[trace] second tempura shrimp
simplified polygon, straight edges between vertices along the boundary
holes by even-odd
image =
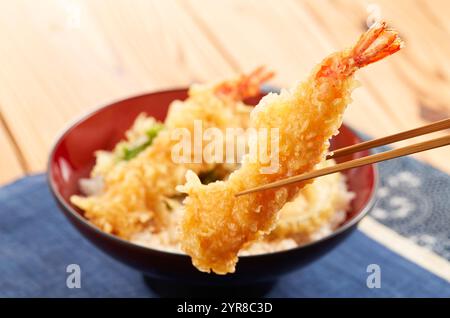
[[[313,170],[317,164],[324,160],[329,148],[329,139],[338,133],[345,108],[351,101],[350,95],[356,84],[353,75],[358,69],[392,54],[401,48],[402,42],[395,31],[387,29],[385,22],[374,26],[362,35],[354,47],[331,55],[323,60],[313,71],[307,80],[289,91],[285,90],[278,94],[270,94],[261,100],[251,114],[251,126],[255,128],[279,129],[279,165],[276,173],[266,174],[261,173],[261,169],[264,165],[258,157],[254,158],[249,154],[244,158],[241,168],[232,173],[227,181],[220,181],[203,186],[197,176],[191,171],[186,174],[187,183],[178,189],[188,194],[185,203],[185,212],[181,227],[181,240],[183,250],[191,256],[193,263],[199,270],[207,272],[213,271],[219,274],[234,272],[238,253],[241,249],[270,231],[275,225],[277,213],[284,204],[293,198],[304,183],[292,185],[243,196],[235,197],[236,192]]]
[[[193,132],[195,121],[201,121],[204,129],[214,127],[223,130],[228,127],[245,127],[248,123],[249,107],[242,101],[259,93],[259,87],[271,76],[262,67],[248,74],[243,74],[236,78],[213,84],[194,84],[189,90],[187,100],[178,100],[171,103],[164,125],[142,115],[137,119],[126,140],[118,144],[112,152],[97,152],[97,162],[102,161],[92,172],[91,176],[102,178],[102,188],[99,192],[89,196],[71,196],[71,202],[83,210],[87,218],[103,230],[128,239],[135,233],[150,227],[157,229],[163,228],[167,224],[171,211],[167,207],[167,199],[179,194],[174,188],[183,182],[185,173],[189,169],[201,174],[216,168],[217,163],[176,163],[172,157],[172,150],[177,141],[172,138],[174,131],[180,128]],[[148,139],[149,131],[143,136],[140,126],[150,126],[152,139]],[[129,147],[134,141],[139,141],[136,148]],[[129,156],[124,156],[124,145],[128,151]],[[144,143],[140,142],[141,137],[146,137]]]

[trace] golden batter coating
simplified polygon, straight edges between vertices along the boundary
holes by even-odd
[[[181,227],[181,242],[183,250],[191,256],[193,264],[201,271],[222,274],[234,272],[240,250],[263,235],[269,233],[276,224],[278,212],[286,202],[294,198],[298,191],[305,183],[297,184],[238,197],[234,195],[243,190],[313,170],[316,166],[324,160],[329,148],[329,139],[338,133],[338,129],[341,125],[344,111],[351,100],[350,94],[356,85],[353,75],[355,71],[364,66],[381,59],[399,50],[402,44],[396,32],[387,29],[385,22],[374,26],[364,33],[354,47],[328,56],[313,71],[307,80],[290,90],[264,97],[252,112],[250,126],[256,128],[279,129],[279,168],[276,173],[268,174],[260,173],[265,166],[258,157],[254,158],[249,155],[244,158],[241,168],[232,173],[227,181],[219,181],[206,185],[202,185],[196,174],[190,170],[186,175],[186,184],[178,189],[188,194],[185,203],[185,212]]]
[[[193,85],[189,90],[188,98],[184,101],[174,101],[171,105],[163,128],[159,128],[150,145],[138,153],[128,150],[129,158],[123,159],[123,150],[128,147],[136,150],[140,147],[131,147],[144,135],[142,131],[162,124],[149,117],[138,117],[132,129],[127,132],[127,139],[117,145],[113,152],[99,151],[97,155],[97,163],[91,174],[92,177],[100,177],[103,184],[102,192],[87,196],[72,195],[71,202],[83,210],[86,217],[104,231],[128,239],[134,234],[150,227],[155,231],[165,227],[169,221],[168,216],[171,212],[167,205],[168,198],[179,194],[174,187],[183,183],[186,171],[190,169],[198,173],[209,171],[215,167],[215,163],[174,163],[171,152],[173,147],[178,141],[172,139],[171,133],[178,128],[188,129],[192,133],[195,119],[201,121],[204,129],[214,127],[223,130],[229,127],[247,127],[248,117],[252,107],[245,104],[243,100],[258,94],[260,85],[271,77],[272,73],[259,68],[247,75],[242,75],[237,78],[211,85]]]

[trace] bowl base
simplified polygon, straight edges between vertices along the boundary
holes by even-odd
[[[238,285],[209,285],[185,283],[177,282],[150,277],[144,274],[143,277],[145,282],[149,288],[159,296],[164,297],[200,297],[204,298],[225,297],[263,297],[271,291],[277,280],[271,281],[257,282],[257,283]]]

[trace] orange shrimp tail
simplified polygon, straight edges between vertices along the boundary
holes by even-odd
[[[374,25],[362,35],[350,53],[350,57],[353,58],[355,67],[360,68],[375,62],[395,53],[403,47],[404,43],[400,38],[396,31],[387,28],[386,22],[381,22]]]
[[[250,73],[246,75],[244,74],[240,76],[237,80],[233,81],[227,81],[220,84],[216,87],[215,92],[218,96],[230,98],[231,99],[237,101],[256,96],[260,93],[260,86],[267,81],[272,78],[275,74],[274,72],[266,70],[264,66],[260,66]]]
[[[375,62],[395,53],[403,47],[403,42],[396,31],[388,29],[385,22],[381,22],[374,25],[362,35],[356,44],[352,49],[330,55],[322,63],[316,75],[318,79],[323,77],[332,78],[346,77],[351,76],[354,72],[360,68]]]

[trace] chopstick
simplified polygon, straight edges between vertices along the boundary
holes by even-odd
[[[366,165],[388,160],[436,148],[444,146],[450,145],[450,135],[449,135],[418,143],[392,150],[352,160],[338,164],[337,165],[321,169],[300,175],[291,177],[242,191],[236,194],[236,197],[251,193],[279,187],[326,175]]]
[[[353,145],[347,147],[341,148],[328,155],[327,159],[337,158],[365,150],[389,144],[411,138],[450,128],[450,118],[442,120],[420,127],[395,134],[377,139],[363,142]]]

